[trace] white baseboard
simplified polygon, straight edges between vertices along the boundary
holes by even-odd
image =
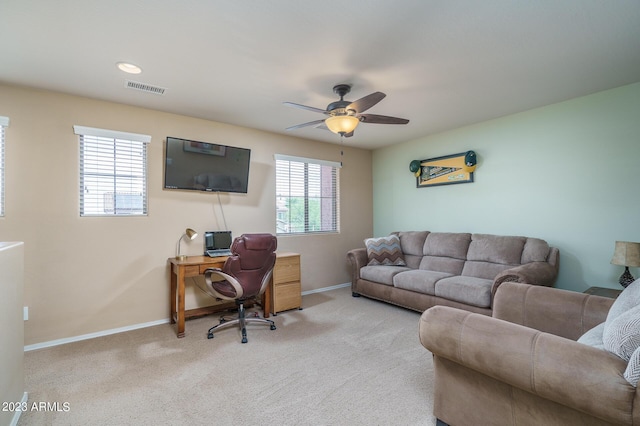
[[[138,324],[92,333],[66,338],[24,346],[24,352],[60,345],[85,340],[108,335],[144,328],[162,324],[166,324],[170,322],[169,318],[165,319]]]
[[[12,426],[17,426],[20,417],[22,412],[22,410],[16,410],[9,425]],[[24,391],[21,401],[21,405],[27,405],[28,397],[28,393]]]
[[[85,340],[108,335],[144,328],[169,323],[170,319],[166,319],[160,320],[128,326],[92,333],[66,338],[60,339],[24,346],[24,352],[40,349]],[[350,286],[352,283],[345,283],[336,285],[302,292],[302,296],[333,290]]]
[[[332,286],[311,290],[302,292],[301,295],[304,296],[310,294],[318,293],[337,289],[346,287],[351,286],[350,282],[347,283],[339,284]]]

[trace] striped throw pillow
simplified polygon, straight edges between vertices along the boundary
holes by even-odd
[[[396,235],[390,235],[386,237],[364,239],[365,244],[368,256],[368,265],[370,266],[379,265],[406,266],[401,248],[399,237]]]
[[[633,387],[637,387],[638,382],[640,381],[640,346],[634,352],[631,357],[624,373],[625,378]]]
[[[628,362],[632,355],[640,345],[640,305],[639,305],[611,320],[605,321],[603,337],[604,348]]]

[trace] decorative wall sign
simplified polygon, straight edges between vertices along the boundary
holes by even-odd
[[[416,172],[417,188],[423,187],[474,182],[474,173],[476,162],[475,152],[471,151],[428,159],[420,161],[420,169]]]

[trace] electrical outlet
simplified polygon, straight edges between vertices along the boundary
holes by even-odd
[[[29,309],[26,305],[24,308],[23,306],[23,317],[24,321],[27,321],[29,317]]]

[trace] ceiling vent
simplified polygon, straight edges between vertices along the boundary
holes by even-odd
[[[154,94],[159,95],[163,95],[166,89],[164,88],[143,83],[131,81],[129,80],[125,80],[125,87],[131,89]]]

